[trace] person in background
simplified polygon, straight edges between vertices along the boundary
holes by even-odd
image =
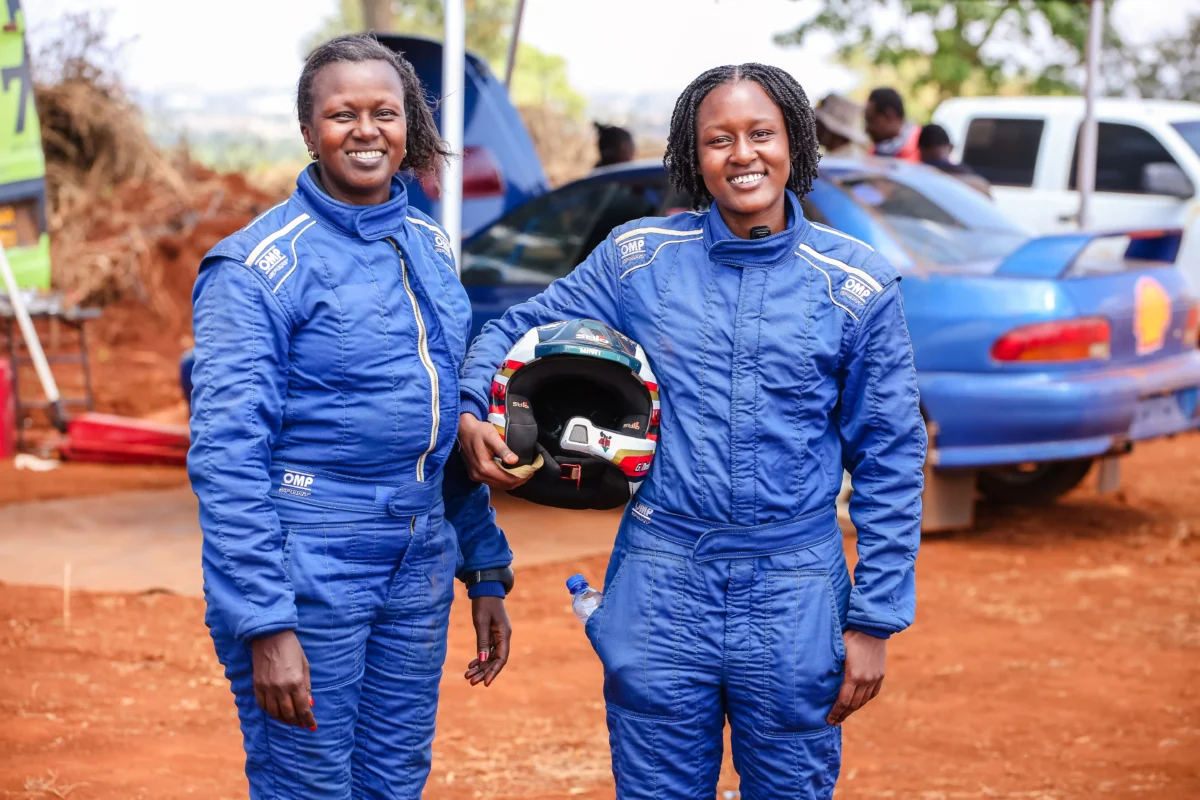
[[[921,160],[917,143],[921,127],[906,121],[904,103],[897,91],[887,87],[875,88],[870,94],[864,114],[866,132],[874,143],[872,151],[874,155],[896,158],[916,162]]]
[[[595,164],[597,168],[619,163],[632,161],[635,153],[635,145],[632,135],[624,128],[617,126],[611,126],[595,123],[597,134],[597,143],[600,154],[600,160]]]
[[[950,161],[953,146],[948,134],[941,125],[931,124],[922,128],[918,138],[918,146],[921,162],[934,167],[948,174],[953,175],[977,190],[990,197],[990,183],[968,167]]]
[[[841,94],[834,92],[827,95],[815,106],[814,111],[818,141],[827,156],[845,158],[861,158],[866,155],[869,139],[859,126],[864,114],[863,107]]]

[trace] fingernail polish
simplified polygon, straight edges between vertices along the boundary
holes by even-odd
[[[488,655],[487,651],[480,650],[478,654],[479,661],[482,663],[488,661]]]
[[[310,696],[310,707],[315,706],[315,699]]]
[[[310,731],[314,732],[317,730],[317,726],[315,725],[314,725],[310,727]]]

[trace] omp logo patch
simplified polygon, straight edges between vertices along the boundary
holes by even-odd
[[[256,267],[267,274],[268,279],[274,279],[283,268],[287,266],[288,262],[287,256],[276,246],[273,245],[264,252],[262,254],[255,263]]]
[[[863,305],[872,294],[871,290],[864,282],[852,277],[846,280],[840,289],[840,293],[845,295],[860,305]]]
[[[639,501],[632,506],[631,512],[637,519],[646,524],[651,524],[651,517],[654,510]]]
[[[448,259],[452,259],[452,252],[448,238],[437,231],[434,236],[434,247],[436,251],[442,254]]]
[[[314,476],[304,473],[291,470],[287,470],[284,474],[279,491],[282,493],[300,497],[308,497],[311,493],[311,488],[314,482]]]
[[[646,249],[644,236],[639,236],[620,243],[618,246],[621,260],[623,264],[633,260],[639,259],[645,255]]]

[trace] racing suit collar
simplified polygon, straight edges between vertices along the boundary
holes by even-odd
[[[304,203],[318,219],[346,235],[372,241],[402,235],[408,210],[407,189],[398,174],[392,177],[390,199],[382,204],[367,206],[347,204],[332,198],[319,184],[313,174],[315,167],[311,165],[301,172],[297,180],[298,191]]]
[[[707,212],[703,228],[704,244],[713,263],[742,268],[758,268],[769,267],[790,260],[799,242],[807,238],[811,226],[804,218],[799,200],[791,190],[786,190],[788,224],[784,230],[762,239],[742,239],[734,235],[727,226],[714,203]]]

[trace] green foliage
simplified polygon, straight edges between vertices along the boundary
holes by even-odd
[[[1071,73],[1083,61],[1089,10],[1085,3],[1062,0],[958,0],[821,0],[819,12],[793,29],[776,35],[778,44],[802,45],[810,34],[821,32],[832,35],[837,44],[839,58],[906,73],[916,66],[920,68],[909,88],[914,94],[931,87],[937,101],[966,94],[997,94],[1017,83],[1038,94],[1076,93],[1079,89]],[[1022,53],[1037,52],[1040,63],[1035,68],[1018,57]],[[929,41],[921,41],[911,32],[929,30],[932,34]],[[1116,41],[1116,33],[1109,31],[1109,42]]]
[[[1186,28],[1178,34],[1141,47],[1127,47],[1113,53],[1104,63],[1104,74],[1110,84],[1129,85],[1142,97],[1200,102],[1200,15],[1190,17]]]
[[[569,85],[565,59],[545,53],[530,45],[522,43],[519,48],[511,89],[514,105],[550,107],[575,119],[582,119],[586,100]],[[510,31],[515,9],[515,0],[466,0],[466,49],[485,60],[497,76],[503,77]],[[392,0],[393,31],[441,40],[443,35],[443,0]],[[342,33],[365,29],[363,0],[340,0],[338,12],[325,20],[308,42],[309,49]]]

